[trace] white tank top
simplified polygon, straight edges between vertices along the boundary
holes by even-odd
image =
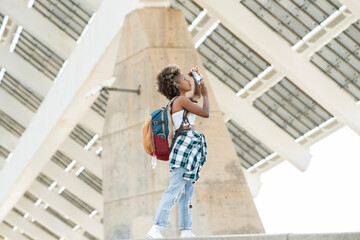
[[[172,118],[175,130],[179,128],[183,119],[183,116],[184,110],[182,110],[172,114]],[[195,114],[194,114],[190,112],[188,114],[188,119],[190,123],[191,126],[195,126]],[[185,126],[189,125],[188,123],[184,123],[183,126]]]

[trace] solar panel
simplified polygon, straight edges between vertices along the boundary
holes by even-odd
[[[20,36],[19,40],[14,51],[36,68],[45,75],[51,79],[54,79],[64,63],[64,60],[60,58],[57,54],[43,44],[24,29],[23,29]]]
[[[69,191],[70,190],[65,189],[61,194],[62,198],[63,197],[74,205],[87,214],[88,214],[92,213],[95,209],[83,201],[74,194]]]
[[[284,78],[278,83],[254,101],[253,105],[276,124],[294,138],[298,138],[333,117],[333,116],[311,98],[287,78]]]
[[[203,10],[201,7],[192,1],[188,0],[171,0],[170,3],[170,7],[178,9],[180,9],[183,13],[185,17],[185,18],[189,25],[196,19]]]
[[[80,179],[92,188],[101,194],[102,192],[102,180],[85,168],[78,176],[79,180]],[[53,156],[51,160],[61,167],[61,168],[66,169],[68,166],[73,160],[58,150]]]
[[[56,218],[58,219],[66,225],[70,227],[70,228],[74,228],[77,224],[67,217],[64,216],[60,213],[54,209],[50,206],[44,211],[46,211],[52,215]]]
[[[88,143],[95,135],[94,133],[93,133],[88,129],[80,124],[77,124],[77,125],[70,134],[70,137],[83,147],[85,147]]]
[[[41,173],[37,176],[36,180],[45,185],[47,188],[50,187],[50,186],[54,181],[46,175],[42,173]]]
[[[72,159],[71,159],[61,152],[60,151],[56,151],[56,152],[51,159],[51,160],[57,164],[62,168],[65,169],[72,161]]]
[[[94,13],[87,6],[82,3],[78,1],[70,0],[36,0],[33,6],[33,8],[47,18],[66,33],[72,38],[76,40],[80,37],[82,33]]]
[[[319,1],[307,0],[277,0],[279,1],[271,0],[241,0],[240,3],[242,4],[273,30],[292,45],[294,45],[323,21],[341,7],[341,4],[336,0]]]
[[[203,43],[199,45],[198,50],[202,59],[204,66],[234,91],[237,92],[250,82],[265,70],[265,69],[271,65],[252,49],[232,33],[226,27],[221,24],[219,24],[211,34],[207,37]]]
[[[109,93],[106,91],[101,91],[100,95],[99,96],[91,106],[92,109],[100,115],[100,116],[105,117],[106,110],[108,98],[109,98]]]
[[[8,115],[4,112],[0,110],[0,125],[15,136],[19,138],[23,133],[25,131],[25,127],[24,127],[15,120]]]
[[[91,172],[89,170],[85,169],[78,175],[78,177],[92,188],[99,193],[102,194],[102,179],[99,178]]]
[[[257,163],[274,153],[272,151],[244,129],[238,125],[235,121],[229,120],[226,124],[230,133],[235,148],[242,165],[247,169],[253,166]]]
[[[65,189],[60,195],[70,202],[71,203],[87,214],[89,214],[96,209],[90,206],[86,203],[77,197],[72,193],[69,190]],[[40,173],[37,178],[36,180],[48,187],[55,181],[51,179],[51,178],[42,173]]]
[[[315,53],[311,58],[311,62],[315,65],[333,80],[356,101],[360,101],[360,20],[358,20],[338,36],[332,40],[325,46]]]
[[[60,236],[53,232],[49,229],[47,228],[42,224],[35,220],[33,221],[29,221],[37,227],[46,232],[50,235],[54,237],[55,238],[59,239],[60,237]],[[36,202],[37,198],[35,196],[28,192],[27,191],[24,195],[24,197],[34,203]],[[20,216],[22,217],[26,214],[24,212],[16,208],[15,208],[12,210]]]
[[[36,112],[41,103],[43,99],[43,97],[35,92],[31,90],[23,85],[9,74],[8,72],[5,72],[5,74],[0,86],[2,88],[29,109],[34,112]]]
[[[35,220],[35,221],[32,223],[36,226],[46,232],[50,235],[51,235],[56,239],[60,239],[60,236],[53,232],[49,229],[39,222]]]
[[[90,240],[97,240],[99,239],[95,237],[88,232],[86,230],[83,235]]]

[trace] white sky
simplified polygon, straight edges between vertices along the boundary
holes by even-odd
[[[266,233],[307,233],[340,232],[360,231],[360,136],[347,127],[344,127],[309,148],[313,157],[307,170],[304,172],[299,171],[291,164],[285,161],[262,175],[261,180],[263,184],[258,195],[255,199],[255,203],[266,231]]]

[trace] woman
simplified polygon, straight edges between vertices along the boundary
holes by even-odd
[[[186,78],[177,65],[168,65],[159,72],[156,78],[159,92],[170,100],[176,99],[172,102],[171,112],[174,129],[179,130],[182,121],[184,130],[176,138],[169,157],[171,173],[169,187],[164,193],[158,207],[155,219],[152,227],[148,233],[146,238],[163,238],[161,230],[166,227],[171,209],[179,199],[179,228],[181,232],[181,237],[194,237],[195,235],[191,232],[192,226],[192,210],[191,199],[194,189],[195,182],[198,180],[200,171],[202,166],[206,160],[206,143],[204,135],[195,131],[195,115],[206,118],[209,118],[209,103],[207,89],[203,81],[200,86],[194,84],[194,94],[190,97],[186,97],[186,93],[192,90],[190,81]],[[194,102],[203,96],[203,108],[194,103]],[[192,72],[198,72],[198,68],[194,67],[188,74],[190,77]],[[185,114],[188,110],[187,119]]]

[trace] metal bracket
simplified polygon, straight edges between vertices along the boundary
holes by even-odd
[[[109,87],[105,87],[101,90],[110,91],[116,91],[129,92],[138,93],[136,94],[140,95],[140,89],[141,85],[139,85],[137,90],[131,89],[127,89],[115,88]]]

